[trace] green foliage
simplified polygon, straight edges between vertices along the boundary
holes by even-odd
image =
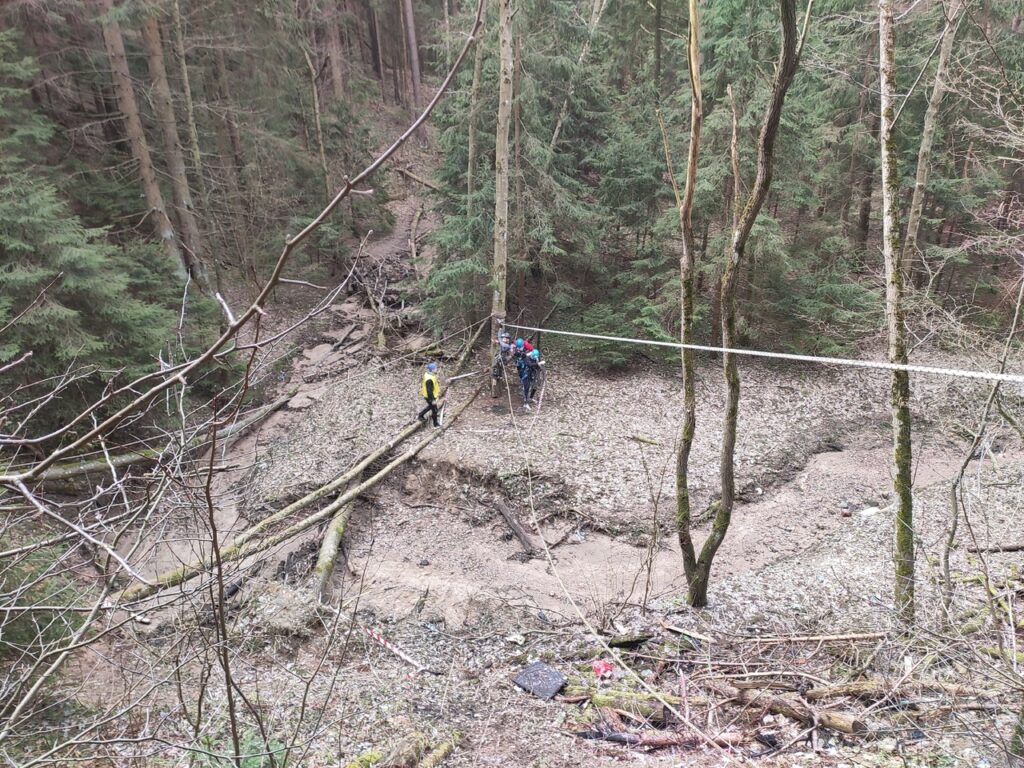
[[[689,136],[690,97],[684,39],[664,34],[660,88],[653,81],[653,5],[639,0],[610,4],[596,32],[588,61],[576,69],[592,7],[588,1],[562,5],[533,0],[519,4],[515,33],[522,36],[520,163],[513,170],[525,191],[521,201],[512,196],[509,313],[538,321],[554,306],[553,324],[609,334],[677,338],[679,228],[654,109],[659,104],[666,120],[678,184],[683,185]],[[859,208],[872,212],[878,172],[872,115],[876,113],[877,43],[859,0],[825,0],[815,11],[801,65],[786,102],[777,146],[772,191],[753,230],[741,276],[740,327],[745,343],[839,354],[876,329],[880,319],[877,278],[881,265],[872,242],[859,243]],[[730,0],[702,8],[702,71],[705,104],[694,211],[699,279],[695,327],[699,339],[714,343],[718,325],[714,312],[735,197],[729,151],[732,117],[726,86],[732,87],[739,115],[741,198],[755,175],[755,148],[780,40],[776,6]],[[427,279],[428,314],[439,327],[452,318],[478,317],[489,310],[492,237],[493,122],[497,71],[494,19],[489,19],[478,115],[479,162],[474,200],[465,199],[470,71],[463,71],[453,97],[440,111],[444,219],[435,236],[440,253],[435,273]],[[981,161],[964,173],[988,133],[983,121],[968,130],[960,96],[947,92],[934,147],[922,237],[929,265],[956,264],[935,242],[952,219],[963,238],[983,229],[976,214],[994,206],[1007,187],[1006,167]],[[901,86],[911,94],[900,120],[901,169],[906,187],[912,186],[921,124],[930,88],[931,47],[944,21],[938,4],[900,24]],[[995,54],[965,22],[957,43],[990,62],[982,75],[997,94]],[[992,31],[992,44],[1003,62],[1022,60],[1008,14]],[[971,300],[993,295],[994,283],[969,253],[961,266],[970,273]],[[601,343],[592,348],[596,357],[620,366],[630,353]],[[665,6],[664,26],[685,31],[685,8]],[[569,109],[553,156],[547,147],[566,96]],[[909,87],[923,68],[921,87]]]
[[[21,140],[6,140],[0,163],[0,327],[8,326],[0,336],[0,364],[9,364],[31,354],[5,375],[7,381],[21,387],[73,369],[87,372],[77,391],[90,397],[117,371],[132,376],[154,368],[177,324],[180,296],[171,265],[152,246],[131,240],[116,245],[109,240],[106,230],[85,226],[48,176],[48,169],[36,162],[46,141],[52,137],[52,127],[25,102],[24,89],[13,87],[32,74],[26,59],[18,59],[13,35],[3,34],[0,43],[0,132]],[[205,327],[191,323],[182,340],[187,347],[196,341],[192,329]],[[192,305],[201,316],[206,310],[193,298]]]

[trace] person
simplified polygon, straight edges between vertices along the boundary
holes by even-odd
[[[517,338],[515,342],[515,354],[521,356],[527,355],[534,350],[534,346],[529,341],[522,338]]]
[[[538,381],[541,369],[540,350],[533,349],[527,354],[522,356],[522,366],[519,370],[523,393],[523,404],[528,410]]]
[[[425,399],[427,404],[418,415],[418,420],[425,420],[426,415],[430,413],[434,428],[439,427],[439,413],[436,403],[442,393],[437,373],[438,367],[436,363],[431,362],[426,366],[421,383],[421,396]]]
[[[503,378],[504,368],[512,362],[515,348],[512,342],[510,334],[506,331],[500,331],[498,339],[498,352],[495,357],[492,373],[492,377],[497,380]]]

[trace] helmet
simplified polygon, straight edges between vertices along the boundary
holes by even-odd
[[[432,362],[427,364],[427,370],[432,373],[436,372],[438,367],[436,363]]]
[[[535,360],[539,360],[540,356],[540,354],[539,350],[535,349],[528,353],[530,357]]]
[[[525,343],[523,339],[521,338],[517,338],[515,342],[516,347],[519,348],[523,348]]]

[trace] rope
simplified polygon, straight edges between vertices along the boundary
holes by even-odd
[[[588,339],[690,350],[724,354],[733,354],[754,357],[881,370],[898,371],[1012,383],[1024,384],[1024,375],[1019,375],[985,371],[927,366],[845,358],[817,356],[736,348],[729,348],[645,339],[599,335],[525,326],[514,324],[502,324],[507,328]]]

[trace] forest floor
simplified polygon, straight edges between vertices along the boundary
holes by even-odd
[[[964,683],[986,665],[924,663],[919,648],[948,641],[929,630],[918,645],[889,639],[805,645],[761,645],[763,637],[892,631],[890,455],[886,376],[883,372],[741,362],[743,385],[737,458],[740,503],[714,566],[708,609],[688,609],[674,522],[674,455],[682,394],[676,369],[649,362],[615,374],[547,349],[547,381],[538,407],[525,412],[514,391],[477,399],[456,424],[409,464],[360,499],[351,518],[332,586],[334,601],[438,674],[421,673],[358,631],[337,643],[302,590],[317,552],[316,530],[275,551],[276,572],[266,568],[241,592],[235,630],[254,641],[240,682],[276,693],[271,710],[280,723],[291,722],[301,701],[320,701],[324,729],[301,764],[332,766],[418,730],[437,742],[458,730],[464,737],[446,766],[721,765],[728,759],[708,746],[647,751],[576,735],[594,731],[595,709],[531,697],[510,681],[531,660],[544,659],[580,685],[635,689],[630,678],[596,681],[589,662],[607,656],[597,637],[641,633],[652,639],[614,660],[616,679],[627,664],[665,693],[722,675],[798,668],[830,679],[856,668],[849,655],[867,658],[865,671],[890,681],[914,665],[944,680]],[[224,459],[244,466],[216,478],[219,526],[231,530],[326,482],[410,421],[419,408],[420,347],[427,342],[406,313],[390,324],[386,350],[377,348],[375,314],[353,295],[312,322],[266,394],[298,390],[287,406],[227,450]],[[1001,736],[1009,734],[1013,707],[934,714],[935,705],[893,714],[890,706],[869,709],[870,738],[811,732],[756,705],[742,712],[694,706],[691,717],[706,732],[742,730],[765,738],[744,748],[763,765],[996,765]],[[938,564],[949,516],[948,488],[964,456],[985,384],[917,375],[914,382],[916,515],[919,532],[919,609],[924,627],[941,627]],[[982,546],[1020,537],[1022,453],[1010,435],[997,434],[969,473],[975,536]],[[699,361],[698,428],[690,466],[695,510],[705,510],[716,494],[723,395],[718,361]],[[394,201],[395,231],[368,244],[363,259],[389,280],[409,279],[395,264],[408,255],[409,228],[420,199],[414,196]],[[496,508],[502,502],[547,543],[539,552],[524,553]],[[960,583],[953,606],[961,613],[979,604],[980,592]],[[187,554],[171,546],[152,554],[153,573]],[[952,570],[965,573],[977,565],[961,545],[952,555]],[[482,376],[454,385],[449,410],[469,395]],[[337,674],[321,675],[307,692],[304,681],[325,659]],[[1002,554],[986,560],[993,573],[1002,573],[1015,556]],[[341,331],[359,323],[342,354],[332,348]],[[964,359],[929,351],[929,363],[964,365]],[[843,698],[828,705],[863,711],[861,703]],[[170,618],[153,622],[152,638],[161,637]],[[791,746],[775,757],[764,744],[773,741]],[[443,344],[453,353],[461,337]]]

